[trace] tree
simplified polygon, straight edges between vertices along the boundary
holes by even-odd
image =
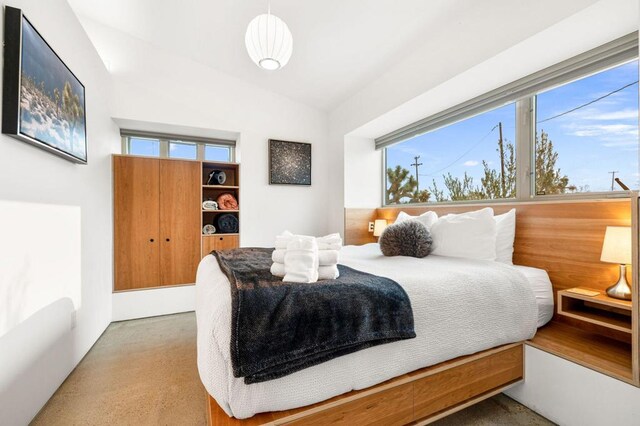
[[[425,190],[418,191],[418,186],[417,181],[414,176],[410,175],[409,170],[405,169],[398,165],[395,169],[389,168],[387,170],[387,179],[388,185],[386,193],[386,204],[399,204],[405,202],[427,202],[430,197],[429,191]]]
[[[499,138],[497,151],[505,171],[503,177],[500,170],[490,168],[488,162],[483,159],[484,175],[479,186],[474,186],[473,178],[465,173],[462,178],[452,176],[449,172],[443,176],[444,184],[449,194],[448,198],[444,196],[444,191],[438,189],[434,179],[430,192],[434,194],[436,201],[457,201],[468,200],[514,198],[516,194],[516,172],[515,145],[505,139],[506,145]],[[560,169],[555,167],[559,155],[554,149],[553,143],[545,132],[541,131],[540,139],[536,133],[535,147],[536,181],[536,192],[546,194],[556,194],[568,192],[576,192],[578,188],[569,184],[569,178],[561,173]]]
[[[548,134],[542,130],[540,138],[536,135],[536,156],[535,160],[536,192],[540,194],[561,194],[570,191],[574,191],[578,188],[569,185],[569,178],[561,173],[559,168],[556,169],[556,164],[558,157],[558,153],[554,151],[553,142],[548,138]]]

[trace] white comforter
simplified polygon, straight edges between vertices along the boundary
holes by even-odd
[[[432,256],[422,259],[382,256],[376,243],[363,246],[345,246],[341,253],[341,263],[356,269],[393,279],[405,289],[411,301],[417,338],[373,347],[326,362],[279,379],[248,385],[240,378],[233,378],[230,356],[230,327],[231,307],[229,283],[213,256],[206,256],[200,264],[197,275],[197,337],[199,373],[206,389],[229,415],[239,418],[248,418],[259,412],[285,410],[318,402],[355,389],[363,389],[402,374],[451,359],[505,344],[529,339],[535,334],[537,322],[537,307],[534,295],[525,277],[513,267],[494,262]]]

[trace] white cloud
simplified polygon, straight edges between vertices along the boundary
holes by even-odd
[[[591,124],[589,125],[581,125],[573,126],[574,128],[572,135],[582,137],[605,136],[610,136],[614,135],[619,136],[638,136],[638,129],[636,125],[620,124]]]
[[[588,120],[637,120],[638,116],[638,110],[626,109],[627,110],[614,111],[610,112],[590,111],[581,118]]]
[[[471,167],[476,166],[479,164],[479,161],[473,160],[469,160],[463,163],[463,165],[467,167]]]

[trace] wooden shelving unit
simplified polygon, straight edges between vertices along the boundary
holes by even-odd
[[[225,193],[231,193],[238,201],[240,206],[240,181],[239,164],[235,163],[217,162],[212,162],[202,161],[202,200],[203,202],[209,199],[216,201],[219,196]],[[220,233],[218,229],[215,234],[206,235],[202,234],[202,244],[201,253],[203,258],[213,250],[218,250],[235,248],[239,247],[240,237],[240,233]],[[212,224],[217,227],[215,223],[216,217],[222,214],[232,214],[239,219],[239,209],[231,210],[209,210],[201,209],[201,228],[208,224]],[[221,170],[225,172],[226,176],[226,182],[222,185],[207,185],[208,175],[214,170]]]
[[[632,333],[632,305],[631,301],[620,300],[609,297],[602,290],[586,289],[600,293],[595,296],[588,296],[566,290],[558,291],[558,314],[614,330],[630,334]]]

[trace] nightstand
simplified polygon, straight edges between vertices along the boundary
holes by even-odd
[[[562,290],[558,292],[558,299],[557,314],[594,324],[611,329],[631,334],[632,332],[632,301],[622,300],[609,297],[604,290],[597,290],[584,287],[578,287],[581,289],[600,293],[594,296],[589,296],[582,294],[572,292],[568,290]]]

